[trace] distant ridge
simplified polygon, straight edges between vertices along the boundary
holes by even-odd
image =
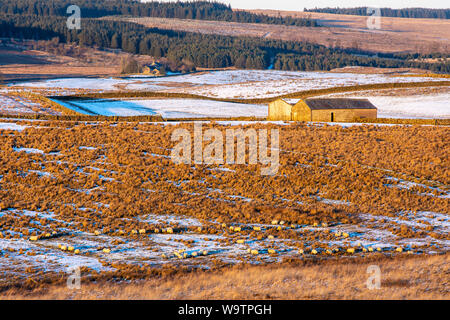
[[[419,8],[405,8],[401,9],[381,8],[381,16],[390,17],[413,18],[441,19],[450,19],[450,9],[441,9]],[[334,8],[328,7],[324,8],[304,9],[305,12],[317,12],[321,13],[342,14],[351,15],[368,16],[374,14],[367,10],[368,7],[342,8]]]

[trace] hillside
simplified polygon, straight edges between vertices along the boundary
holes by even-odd
[[[250,10],[254,13],[262,13],[273,16],[309,17],[317,21],[323,28],[315,29],[314,32],[306,32],[307,28],[301,28],[291,32],[288,39],[284,34],[278,37],[286,37],[285,40],[304,40],[325,45],[338,45],[345,48],[351,48],[357,43],[359,48],[365,50],[383,52],[418,52],[422,53],[437,52],[450,53],[450,21],[446,20],[401,18],[391,17],[382,17],[381,24],[381,30],[369,30],[367,26],[367,17],[362,16],[293,11],[261,10]],[[279,32],[274,32],[274,35],[279,34]]]
[[[413,18],[441,19],[450,19],[450,9],[442,9],[420,8],[404,8],[400,9],[384,8],[379,8],[382,17],[388,17]],[[368,16],[372,14],[371,8],[366,7],[346,8],[332,8],[328,7],[324,8],[304,9],[305,12],[317,12],[337,14],[357,15],[364,16]]]

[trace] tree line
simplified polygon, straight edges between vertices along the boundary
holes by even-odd
[[[398,9],[384,8],[380,8],[381,16],[388,17],[415,18],[442,19],[450,19],[450,9],[441,9],[419,8],[408,8]],[[334,8],[329,7],[325,8],[304,9],[305,12],[318,12],[323,13],[342,14],[351,15],[368,16],[373,14],[373,12],[368,12],[368,7],[344,8]]]
[[[429,63],[411,60],[412,58],[421,59],[432,55],[412,55],[406,54],[386,55],[377,57],[360,55],[355,55],[351,49],[329,48],[321,45],[304,42],[297,42],[244,37],[237,37],[214,35],[150,28],[130,22],[90,19],[82,19],[82,30],[72,30],[67,28],[65,18],[46,16],[0,15],[0,37],[7,38],[42,40],[57,38],[60,43],[75,43],[82,46],[119,49],[134,54],[148,55],[158,58],[165,57],[175,66],[170,70],[175,71],[186,65],[210,68],[222,68],[234,66],[243,69],[262,69],[273,68],[279,70],[328,70],[347,66],[398,67],[411,67],[427,69],[437,72],[450,73],[450,63],[446,60],[436,63]]]
[[[258,23],[288,25],[316,27],[317,24],[315,20],[304,18],[282,17],[274,17],[262,14],[255,14],[244,11],[233,11],[231,6],[213,1],[167,2],[161,2],[155,1],[144,3],[134,0],[56,0],[52,1],[44,0],[2,0],[0,3],[0,13],[48,16],[67,16],[66,10],[71,5],[76,5],[80,7],[82,18],[96,18],[113,15],[122,15],[140,17],[155,17],[189,19],[212,20],[248,23]]]

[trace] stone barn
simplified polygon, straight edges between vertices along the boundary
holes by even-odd
[[[161,64],[157,62],[153,62],[153,63],[149,65],[145,65],[142,70],[142,73],[148,75],[152,75],[157,76],[161,75],[161,70],[162,66]]]
[[[318,98],[316,99],[308,99],[304,100],[300,99],[291,100],[279,99],[269,103],[268,120],[301,121],[339,122],[346,122],[351,121],[356,118],[364,118],[377,119],[377,108],[367,99],[328,98]]]

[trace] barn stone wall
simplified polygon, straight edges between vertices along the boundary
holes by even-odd
[[[377,119],[377,109],[327,109],[325,110],[312,110],[312,121],[331,122],[331,121],[338,122],[346,122],[351,121],[355,118],[368,118]],[[331,118],[333,114],[333,119]]]
[[[303,100],[300,100],[292,109],[292,120],[295,121],[311,121],[311,110]]]
[[[268,116],[268,120],[271,121],[276,121],[281,120],[286,121],[290,121],[291,119],[292,106],[284,101],[280,99],[272,102],[269,105]]]

